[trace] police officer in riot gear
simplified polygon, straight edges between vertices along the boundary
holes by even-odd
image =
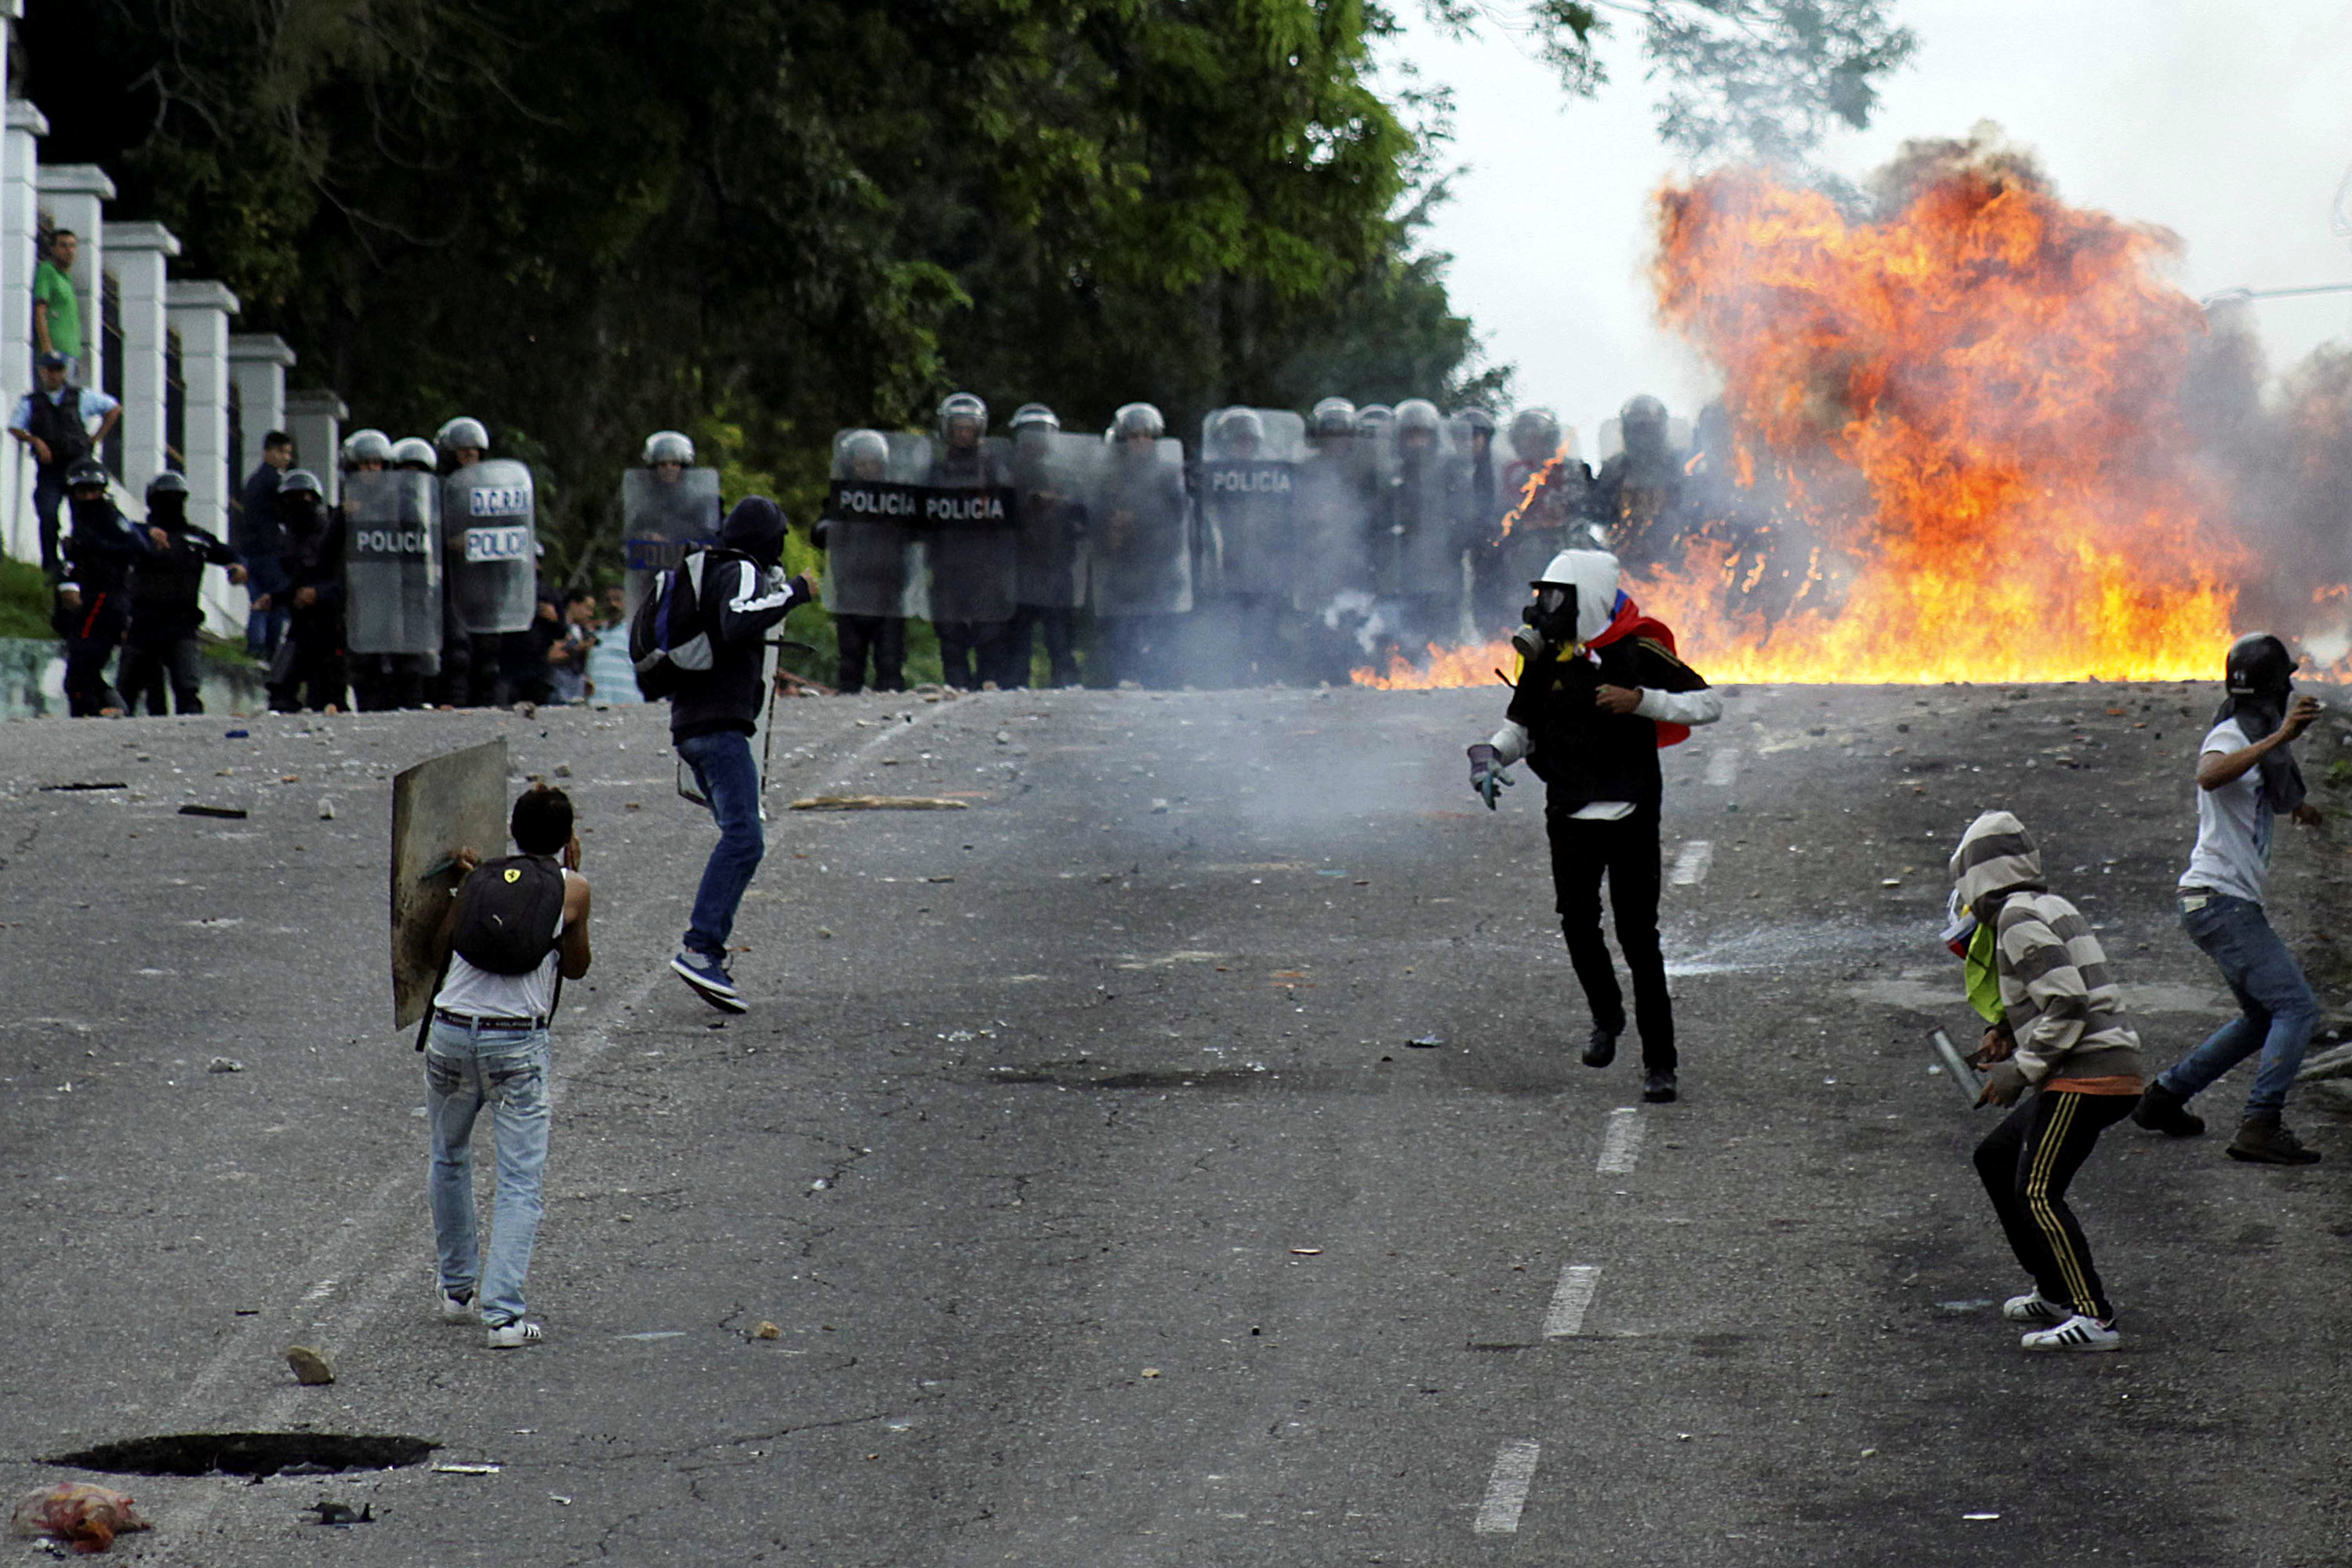
[[[128,576],[134,563],[160,546],[163,531],[141,529],[125,520],[109,495],[110,475],[100,461],[85,456],[66,470],[65,479],[68,531],[60,547],[64,577],[58,586],[52,623],[65,645],[65,688],[70,712],[75,717],[120,715],[123,706],[105,679],[106,665],[121,642],[128,621]]]
[[[826,586],[829,595],[848,596],[833,612],[837,645],[836,690],[846,696],[866,690],[870,659],[873,690],[903,692],[906,627],[903,607],[908,567],[902,530],[870,525],[854,517],[820,516],[810,535],[816,548],[835,552]],[[835,451],[837,479],[879,484],[891,479],[891,449],[888,438],[877,430],[858,429],[840,437]]]
[[[480,421],[469,416],[458,416],[446,421],[436,435],[436,445],[452,470],[479,462],[488,454],[489,443],[486,429]]]
[[[1392,635],[1407,653],[1417,655],[1427,644],[1454,642],[1460,628],[1462,556],[1465,546],[1466,472],[1459,458],[1444,447],[1442,416],[1429,401],[1412,397],[1398,405],[1391,423],[1393,469],[1385,476],[1383,534],[1378,541],[1379,593],[1384,605],[1394,607]]]
[[[391,656],[347,652],[346,662],[354,708],[364,712],[417,704],[414,701],[402,703],[392,696],[395,685],[405,685],[395,673]],[[392,460],[392,441],[382,430],[367,427],[352,432],[340,444],[338,465],[344,475],[383,471]],[[347,481],[345,498],[336,508],[346,542],[350,537],[351,522]]]
[[[1112,685],[1132,679],[1148,686],[1173,684],[1172,647],[1175,616],[1191,608],[1189,513],[1181,458],[1171,461],[1160,448],[1166,424],[1156,405],[1139,402],[1122,405],[1114,416],[1108,464],[1090,513],[1094,553],[1090,571],[1100,650]]]
[[[1605,460],[1591,487],[1587,510],[1620,558],[1637,565],[1655,560],[1680,527],[1685,454],[1673,448],[1668,412],[1659,399],[1643,394],[1628,401],[1618,416],[1623,449]]]
[[[1515,621],[1528,583],[1562,550],[1599,545],[1599,540],[1581,517],[1591,476],[1557,417],[1548,407],[1529,407],[1514,415],[1504,438],[1509,451],[1499,470],[1496,499],[1501,513],[1474,552],[1475,617],[1489,637]]]
[[[1475,406],[1456,414],[1454,422],[1460,431],[1468,468],[1468,489],[1465,500],[1465,532],[1475,548],[1491,541],[1502,513],[1496,499],[1499,465],[1494,452],[1497,427],[1491,412]]]
[[[205,620],[200,596],[206,564],[226,566],[233,584],[247,582],[247,571],[236,553],[215,536],[192,524],[185,514],[191,489],[184,475],[167,470],[152,479],[145,490],[146,521],[153,551],[136,559],[130,576],[131,615],[125,638],[120,683],[125,709],[135,712],[143,698],[150,715],[164,715],[167,678],[173,709],[180,715],[202,713],[198,633]]]
[[[1296,510],[1297,463],[1303,455],[1303,426],[1296,415],[1239,406],[1216,412],[1205,423],[1196,484],[1221,596],[1232,616],[1228,676],[1237,683],[1272,684],[1290,674],[1290,661],[1281,636],[1286,611],[1290,604],[1298,547]]]
[[[932,568],[932,610],[947,685],[968,691],[994,678],[1004,658],[1000,646],[1010,631],[1010,594],[1001,606],[992,605],[983,579],[1001,571],[1009,579],[1013,542],[1007,530],[933,530],[924,538]],[[958,392],[943,400],[937,412],[938,448],[923,481],[929,488],[985,489],[1003,484],[1009,477],[996,471],[995,454],[983,446],[989,417],[985,402],[973,394]],[[997,606],[1008,612],[1004,619],[983,619],[968,613]]]
[[[1031,683],[1034,643],[1041,633],[1045,645],[1050,685],[1067,688],[1081,683],[1076,650],[1076,612],[1086,597],[1083,558],[1087,513],[1078,463],[1078,437],[1063,438],[1060,419],[1049,406],[1033,401],[1015,411],[1011,422],[1013,444],[1011,464],[1019,520],[1016,612],[1002,640],[995,679],[1001,689],[1025,688]]]
[[[344,438],[340,450],[340,463],[342,472],[380,471],[390,466],[393,460],[393,443],[383,431],[370,427],[354,431]]]
[[[340,711],[346,696],[343,627],[342,536],[340,516],[324,507],[320,482],[309,470],[295,468],[283,475],[277,498],[281,563],[292,614],[289,633],[270,670],[268,695],[272,711]]]
[[[695,462],[696,449],[690,438],[676,430],[661,430],[647,437],[641,456],[643,465],[674,482]]]
[[[1363,663],[1371,650],[1357,636],[1371,608],[1370,528],[1375,479],[1374,443],[1360,437],[1358,410],[1348,399],[1332,395],[1315,404],[1307,420],[1307,454],[1295,479],[1294,514],[1297,543],[1293,563],[1293,605],[1302,618],[1297,629],[1306,650],[1305,678],[1345,683],[1351,667]]]
[[[404,471],[434,472],[437,469],[436,453],[432,441],[421,437],[409,437],[394,443],[391,451],[391,467]]]

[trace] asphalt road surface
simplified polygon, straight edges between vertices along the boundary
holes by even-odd
[[[2212,688],[1749,689],[1668,762],[1666,933],[1685,1051],[1681,1104],[1642,1107],[1635,1052],[1599,1073],[1575,1062],[1587,1021],[1556,933],[1534,782],[1490,816],[1467,792],[1462,748],[1494,726],[1500,692],[1029,693],[799,701],[780,714],[769,852],[737,933],[751,1015],[722,1022],[666,971],[712,830],[677,795],[657,711],[0,725],[0,1449],[7,1497],[68,1475],[40,1460],[94,1443],[196,1430],[415,1434],[490,1472],[117,1479],[158,1524],[114,1554],[171,1563],[979,1565],[2352,1563],[2343,1457],[2352,1434],[2345,1289],[2352,1134],[2305,1096],[2289,1117],[2329,1162],[2288,1173],[2224,1160],[2243,1074],[2209,1096],[2201,1142],[2110,1133],[2075,1192],[2129,1340],[2123,1354],[2028,1360],[1995,1303],[2021,1288],[1967,1160],[1990,1121],[1929,1065],[1928,1027],[1974,1037],[1939,927],[1948,849],[1976,810],[2008,805],[2041,836],[2056,883],[2100,925],[2160,1067],[2221,1016],[2217,978],[2174,925],[2169,892],[2193,834],[2189,763]],[[546,1343],[500,1353],[433,1313],[420,1061],[392,1025],[383,956],[388,777],[401,766],[496,733],[579,801],[596,899],[594,973],[565,993],[546,1216],[529,1290]],[[2280,851],[2274,911],[2337,1016],[2352,973],[2333,942],[2351,838],[2297,834]],[[960,797],[961,812],[795,814],[794,797],[841,791]],[[340,1363],[332,1386],[297,1387],[282,1357],[299,1341]],[[321,1499],[373,1505],[373,1522],[337,1531],[304,1521]],[[2305,749],[2315,779],[2344,752],[2332,719]],[[184,803],[247,807],[243,821],[178,816]]]

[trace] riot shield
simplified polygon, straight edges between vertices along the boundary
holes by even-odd
[[[631,618],[658,574],[676,567],[688,549],[716,541],[721,521],[721,500],[719,470],[706,468],[685,468],[676,480],[666,480],[655,468],[633,468],[625,471],[622,496],[625,607]]]
[[[1369,594],[1371,579],[1370,553],[1374,470],[1370,462],[1371,443],[1350,436],[1316,441],[1294,475],[1293,512],[1297,542],[1292,563],[1292,595],[1297,609],[1319,616],[1345,595]]]
[[[934,621],[1000,623],[1011,620],[1017,607],[1018,516],[1008,441],[987,437],[971,449],[959,449],[935,442],[923,480],[925,507],[919,549],[925,567],[929,614]]]
[[[913,550],[920,512],[919,480],[929,466],[929,441],[921,436],[896,432],[886,437],[887,453],[878,463],[854,458],[845,448],[846,438],[856,433],[845,431],[836,435],[831,488],[823,515],[829,557],[822,582],[826,607],[836,615],[903,618],[919,613],[922,598]]]
[[[1071,610],[1087,603],[1088,504],[1108,451],[1096,437],[1039,427],[1021,429],[1013,439],[1012,463],[1019,524],[1016,555],[1018,604],[1024,607]]]
[[[1293,520],[1298,463],[1307,456],[1305,420],[1292,410],[1225,410],[1205,417],[1198,487],[1218,589],[1228,595],[1286,595],[1291,592],[1293,562],[1297,542]]]
[[[1403,442],[1393,426],[1381,434],[1379,444],[1380,503],[1373,541],[1375,592],[1383,597],[1460,598],[1461,555],[1466,544],[1466,512],[1470,486],[1466,462],[1443,430],[1423,443]]]
[[[431,946],[459,879],[451,859],[457,850],[468,847],[486,859],[501,855],[507,839],[507,742],[502,738],[425,761],[398,773],[394,779],[390,867],[391,960],[396,1028],[417,1022],[430,1004],[437,974]],[[345,482],[372,477],[354,473]]]
[[[514,459],[490,458],[454,471],[442,480],[443,531],[452,589],[451,605],[464,631],[477,635],[528,630],[535,617],[537,574],[534,485],[530,467]]]
[[[1164,437],[1146,445],[1139,441],[1113,445],[1103,462],[1089,504],[1089,571],[1093,606],[1098,616],[1171,614],[1190,611],[1192,604],[1188,500],[1181,440]]]
[[[341,501],[345,521],[346,648],[363,655],[437,655],[443,640],[444,593],[439,489],[433,476],[419,471],[353,471],[345,477]]]

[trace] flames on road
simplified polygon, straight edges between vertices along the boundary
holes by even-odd
[[[1702,425],[1672,540],[1618,539],[1630,593],[1675,628],[1685,655],[1714,680],[1882,682],[2210,679],[2229,637],[2242,560],[2216,488],[2198,464],[2181,392],[2207,329],[2202,310],[2160,275],[2176,245],[2167,233],[2060,202],[2027,160],[1980,142],[1918,146],[1878,177],[1871,213],[1856,216],[1830,196],[1749,169],[1727,170],[1659,195],[1654,274],[1662,319],[1689,338],[1722,372],[1723,412]],[[1486,682],[1510,650],[1502,642],[1357,675],[1362,684],[1423,686]]]

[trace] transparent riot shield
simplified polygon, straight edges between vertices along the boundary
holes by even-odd
[[[1496,449],[1500,461],[1497,500],[1503,510],[1486,546],[1476,553],[1475,573],[1479,586],[1478,624],[1488,635],[1501,635],[1513,628],[1528,595],[1528,585],[1561,550],[1591,547],[1598,542],[1586,519],[1591,483],[1573,428],[1562,427],[1559,443],[1550,450],[1517,450],[1507,434],[1497,435]]]
[[[527,630],[535,617],[537,574],[534,486],[530,467],[517,460],[493,458],[454,471],[442,480],[443,531],[451,585],[451,606],[465,632],[479,635]]]
[[[1093,606],[1098,616],[1184,613],[1192,606],[1189,514],[1181,442],[1171,437],[1145,442],[1140,439],[1111,445],[1097,478],[1089,507],[1089,571]]]
[[[675,480],[665,479],[656,468],[634,468],[625,471],[622,495],[626,614],[632,617],[658,574],[675,567],[689,549],[715,542],[722,518],[719,470],[706,468],[685,468]]]
[[[1371,584],[1370,542],[1375,476],[1370,441],[1349,435],[1317,438],[1295,472],[1293,507],[1297,543],[1292,563],[1292,599],[1297,608],[1313,615],[1328,615],[1342,598],[1369,595]]]
[[[929,466],[929,441],[924,437],[901,433],[887,435],[882,454],[854,453],[851,437],[866,433],[845,431],[835,437],[831,489],[822,517],[828,559],[822,581],[826,607],[836,615],[903,618],[921,613],[923,600],[914,550],[920,513],[919,480]]]
[[[922,482],[924,512],[919,543],[931,620],[988,624],[1010,621],[1017,609],[1018,516],[1010,444],[1002,438],[985,438],[969,449],[934,442]]]
[[[1216,589],[1226,595],[1289,595],[1297,541],[1295,521],[1297,466],[1307,455],[1305,423],[1300,415],[1289,410],[1223,409],[1205,416],[1198,485],[1205,530],[1207,559],[1213,563]]]
[[[436,655],[442,646],[444,612],[443,557],[439,489],[433,476],[417,471],[354,471],[345,477],[341,501],[345,521],[346,646],[351,652],[364,655]]]
[[[1461,557],[1467,544],[1467,505],[1470,489],[1466,460],[1452,443],[1445,430],[1402,439],[1392,426],[1381,433],[1379,442],[1380,503],[1373,540],[1375,590],[1381,597],[1460,598]]]
[[[1085,435],[1032,426],[1020,430],[1013,439],[1012,468],[1019,524],[1016,551],[1016,599],[1025,608],[1074,610],[1087,603],[1088,506],[1108,452],[1102,440]]]

